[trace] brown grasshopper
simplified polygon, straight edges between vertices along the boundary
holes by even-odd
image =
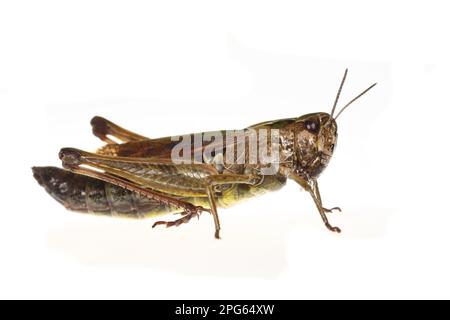
[[[267,192],[277,190],[284,186],[288,178],[296,182],[311,195],[326,227],[333,232],[340,232],[340,228],[330,225],[326,214],[335,210],[342,211],[339,207],[328,209],[323,206],[317,179],[328,164],[337,143],[337,119],[348,106],[377,84],[372,85],[349,102],[334,116],[341,91],[347,75],[347,69],[340,84],[330,115],[324,112],[308,114],[295,118],[269,121],[253,125],[242,131],[244,139],[239,142],[234,139],[223,140],[224,131],[199,134],[216,138],[205,146],[197,143],[193,134],[186,136],[188,141],[188,160],[199,154],[193,161],[174,161],[174,151],[179,145],[178,137],[148,138],[124,129],[101,117],[94,117],[91,122],[94,134],[107,144],[94,153],[68,148],[62,149],[59,154],[64,169],[52,167],[33,167],[34,176],[50,195],[67,208],[74,211],[133,217],[151,217],[159,214],[180,213],[181,217],[173,221],[159,221],[152,225],[180,226],[205,211],[212,214],[215,226],[215,237],[219,239],[220,225],[217,207],[228,207],[241,201]],[[262,130],[276,131],[277,135],[269,145],[277,150],[276,169],[267,173],[268,164],[257,157],[252,158],[249,141],[250,135],[261,138]],[[224,162],[224,158],[234,160]],[[258,140],[258,149],[262,140]]]

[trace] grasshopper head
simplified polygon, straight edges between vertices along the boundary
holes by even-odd
[[[305,115],[298,118],[294,123],[295,139],[294,143],[296,160],[295,167],[296,173],[308,180],[317,178],[320,174],[327,166],[336,146],[337,140],[337,124],[336,120],[347,107],[376,85],[376,83],[369,87],[349,102],[334,116],[341,91],[347,75],[348,70],[346,69],[337,94],[335,100],[331,113],[314,113]]]
[[[299,173],[309,179],[313,179],[318,177],[322,171],[326,168],[333,153],[337,142],[337,122],[327,113],[314,113],[301,116],[296,122],[295,148],[296,152],[296,168]]]

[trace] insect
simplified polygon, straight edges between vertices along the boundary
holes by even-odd
[[[51,196],[70,210],[115,216],[124,216],[136,218],[157,216],[161,214],[176,213],[182,215],[171,221],[158,221],[153,226],[163,225],[167,227],[178,226],[205,212],[210,212],[214,221],[215,238],[220,238],[220,222],[217,207],[228,207],[246,199],[282,188],[288,179],[293,180],[310,194],[325,225],[332,232],[341,232],[339,228],[330,224],[326,213],[342,210],[338,207],[328,209],[323,206],[317,180],[332,156],[337,142],[337,120],[346,108],[377,84],[372,85],[350,101],[335,115],[336,109],[348,70],[345,71],[330,113],[319,112],[292,118],[269,121],[253,125],[242,131],[245,139],[240,142],[221,138],[225,130],[212,133],[199,133],[203,136],[214,136],[215,140],[206,145],[199,145],[195,140],[194,134],[186,135],[188,143],[187,155],[189,160],[199,153],[201,157],[192,162],[174,162],[174,151],[179,145],[179,137],[148,138],[129,131],[101,117],[94,117],[91,122],[94,135],[107,143],[94,153],[64,147],[59,154],[64,169],[53,167],[32,167],[34,176]],[[268,146],[276,146],[276,169],[268,173],[266,162],[251,157],[249,141],[250,134],[257,137],[263,130],[276,131],[277,135]],[[260,147],[262,141],[258,139],[256,147]],[[234,160],[225,163],[224,158]]]

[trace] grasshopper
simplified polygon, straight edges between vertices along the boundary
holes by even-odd
[[[337,141],[337,119],[347,107],[377,84],[371,85],[348,103],[335,115],[336,109],[348,70],[345,70],[330,113],[321,112],[308,114],[298,117],[262,122],[243,129],[244,142],[220,138],[225,131],[199,134],[216,138],[205,146],[196,142],[193,134],[187,136],[187,145],[192,148],[184,150],[189,161],[196,153],[195,161],[174,162],[174,150],[180,145],[178,136],[152,139],[129,131],[101,117],[94,117],[91,121],[93,134],[107,143],[93,154],[73,148],[62,148],[59,154],[64,169],[53,167],[32,167],[34,176],[51,196],[70,210],[115,216],[139,217],[153,217],[161,214],[178,213],[182,216],[172,221],[157,221],[153,226],[163,225],[167,227],[178,226],[205,212],[212,214],[215,228],[215,238],[220,238],[220,223],[217,207],[228,207],[246,199],[282,188],[288,179],[293,180],[310,194],[325,225],[332,232],[342,232],[339,228],[330,224],[326,214],[341,209],[337,207],[328,209],[323,206],[317,180],[322,171],[326,168],[333,154]],[[269,146],[276,146],[277,156],[275,170],[267,172],[267,163],[251,157],[248,140],[250,134],[258,136],[264,130],[278,132]],[[224,158],[241,161],[224,162]]]

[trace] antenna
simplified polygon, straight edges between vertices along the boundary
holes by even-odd
[[[346,68],[346,69],[339,88],[337,93],[333,107],[331,113],[331,118],[333,118],[333,115],[335,111],[340,95],[341,92],[348,72],[348,68]]]
[[[336,120],[343,111],[354,102],[366,93],[376,85],[378,83],[375,83],[373,84],[362,92],[357,96],[354,98],[343,107],[334,119]],[[345,80],[345,75],[344,78]],[[334,112],[334,107],[333,110]],[[342,84],[341,85],[342,87]],[[339,94],[338,95],[339,97]]]

